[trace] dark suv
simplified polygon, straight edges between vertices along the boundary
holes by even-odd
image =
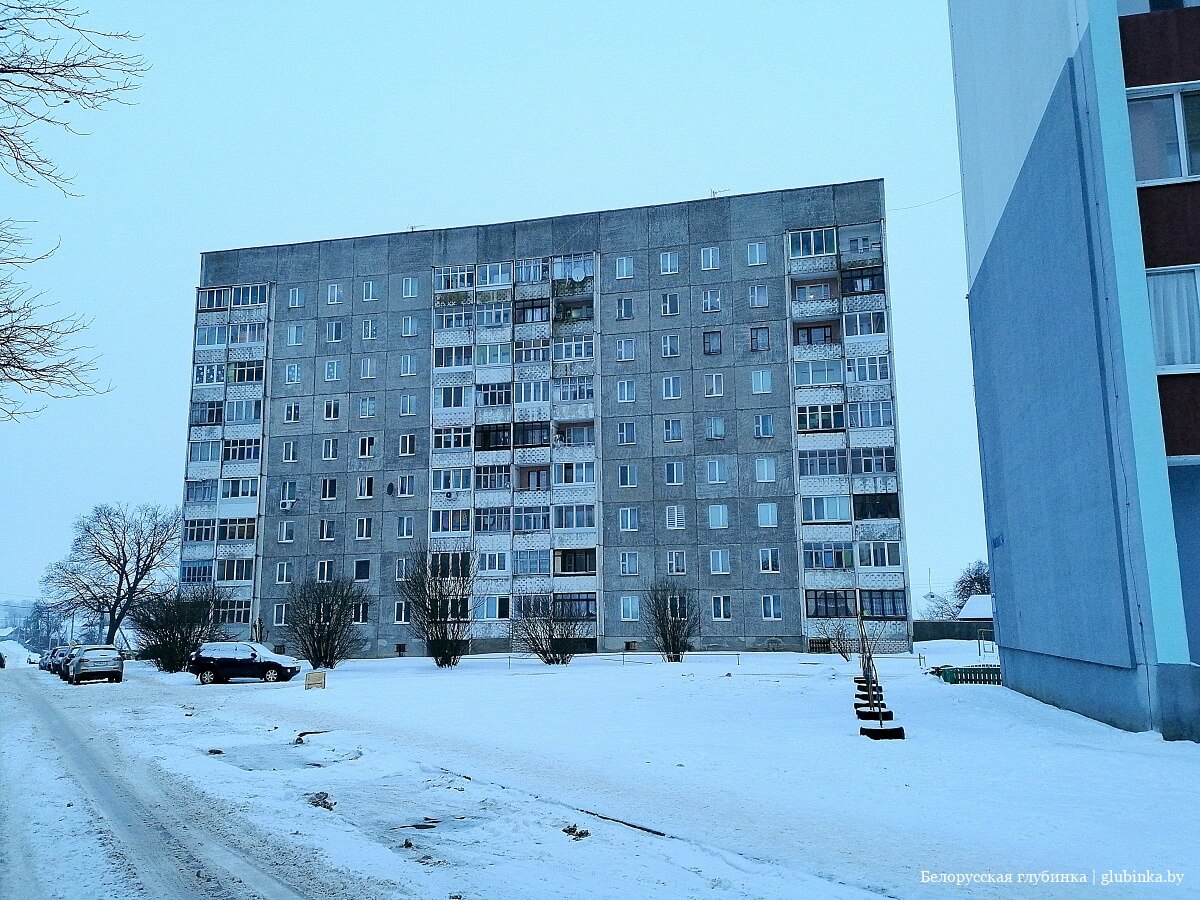
[[[276,654],[262,644],[245,642],[210,642],[202,645],[190,655],[187,670],[198,677],[202,684],[223,683],[235,678],[252,678],[270,682],[288,681],[300,671],[301,665],[297,659]]]

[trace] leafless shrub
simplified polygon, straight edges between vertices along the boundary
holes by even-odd
[[[549,665],[565,665],[570,663],[580,642],[588,636],[588,624],[578,617],[570,616],[561,608],[556,609],[550,597],[529,598],[515,609],[511,621],[513,649],[517,652],[535,655],[543,662]]]
[[[314,669],[335,667],[338,663],[360,651],[365,641],[355,619],[366,618],[362,614],[370,600],[362,587],[349,579],[341,578],[328,582],[320,582],[310,579],[294,584],[288,593],[287,624],[279,628],[290,643],[295,645],[300,656],[308,660]]]
[[[441,669],[455,667],[469,649],[470,623],[470,603],[473,596],[476,572],[473,553],[470,547],[434,552],[420,546],[413,549],[404,560],[404,576],[396,582],[396,599],[405,605],[411,630],[425,643],[427,652]]]
[[[694,592],[668,578],[659,578],[648,589],[642,610],[648,641],[667,661],[678,661],[684,652],[693,649],[693,644],[699,633],[699,611]]]
[[[137,604],[130,612],[130,619],[138,631],[140,657],[152,659],[160,670],[173,673],[183,671],[187,664],[190,653],[203,643],[230,640],[232,636],[214,621],[214,609],[217,602],[228,598],[228,593],[214,584],[182,586],[175,595],[160,595],[151,597]]]
[[[851,620],[822,618],[811,620],[816,636],[828,642],[831,651],[840,655],[844,660],[849,662],[856,648],[857,624]]]

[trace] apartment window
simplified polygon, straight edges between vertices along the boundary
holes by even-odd
[[[321,478],[321,500],[335,500],[337,496],[337,478]]]
[[[294,521],[290,520],[285,520],[278,523],[278,534],[277,543],[289,543],[294,542]]]
[[[708,523],[709,529],[715,530],[724,529],[729,527],[729,510],[727,504],[710,504],[708,507]]]
[[[190,502],[211,502],[217,500],[217,480],[191,480],[186,483],[186,500]]]
[[[718,484],[727,483],[728,477],[727,464],[725,460],[717,458],[707,460],[707,479],[709,484]]]
[[[756,326],[750,328],[749,334],[750,340],[750,349],[753,351],[766,351],[770,349],[770,334],[769,327],[765,326]]]
[[[284,603],[275,603],[273,611],[273,625],[282,627],[287,625],[287,614],[288,604]],[[290,572],[288,573],[286,582],[279,581],[279,575],[277,569],[277,583],[291,583]],[[279,563],[280,566],[291,564]]]
[[[682,398],[682,380],[681,376],[676,375],[672,376],[665,376],[662,380],[662,398],[666,400]]]
[[[854,495],[852,505],[855,520],[889,519],[900,518],[899,497],[898,493],[864,493]]]
[[[281,502],[294,502],[297,498],[297,484],[295,480],[287,479],[281,483],[280,498]]]
[[[638,531],[638,507],[623,507],[618,509],[618,521],[620,530],[628,532]]]
[[[288,325],[287,336],[287,344],[290,346],[299,346],[303,344],[304,336],[304,326],[301,324]]]
[[[370,476],[359,476],[357,480],[357,499],[369,499],[373,498],[374,477]]]
[[[751,242],[747,244],[747,265],[752,266],[765,265],[767,262],[767,246],[765,242]]]
[[[485,384],[476,386],[475,397],[476,405],[480,407],[490,407],[511,405],[513,397],[513,388],[510,382]]]
[[[764,284],[753,284],[749,286],[748,300],[750,308],[765,308],[769,306],[768,295],[768,286]]]
[[[726,434],[725,421],[724,417],[714,416],[710,416],[705,419],[706,438],[709,440],[724,440]]]
[[[184,521],[184,542],[213,542],[215,538],[216,521],[212,519],[193,519]]]
[[[857,383],[887,381],[890,377],[890,365],[888,356],[873,356],[846,358],[846,379],[848,383]]]
[[[327,287],[327,303],[331,305],[336,304],[341,304],[344,300],[344,292],[342,286],[335,284],[329,284]]]
[[[770,370],[754,370],[752,373],[752,393],[757,394],[768,394],[772,393],[772,374]]]
[[[555,339],[553,345],[553,360],[558,361],[569,361],[589,359],[594,358],[594,341],[591,336],[581,335],[574,335]]]
[[[589,549],[559,550],[554,551],[556,567],[556,574],[569,575],[591,575],[596,573],[596,566],[597,552],[593,547]]]
[[[326,343],[334,343],[342,341],[342,322],[334,320],[326,322]]]
[[[473,345],[463,345],[462,346],[438,347],[434,349],[433,368],[449,368],[468,367],[472,365]]]
[[[664,419],[664,435],[663,439],[665,443],[675,442],[679,442],[683,440],[682,420],[678,419]]]
[[[404,497],[409,497],[414,496],[415,490],[415,475],[402,475],[397,478],[397,496]]]
[[[841,291],[844,295],[880,292],[884,290],[884,279],[882,267],[856,269],[843,275],[841,282]]]
[[[712,617],[714,621],[730,621],[732,618],[731,599],[731,595],[713,595],[711,599]]]
[[[510,597],[501,595],[495,596],[489,595],[481,598],[477,602],[481,619],[488,620],[507,620],[510,616]]]
[[[803,432],[839,430],[845,428],[845,404],[817,404],[801,406],[797,408],[797,430]]]
[[[404,354],[400,357],[399,364],[399,375],[404,376],[415,376],[416,372],[415,357],[410,354]]]
[[[620,422],[617,426],[617,441],[618,445],[636,445],[636,424],[633,422]]]
[[[836,232],[834,228],[820,228],[789,233],[789,256],[794,259],[835,254],[837,250],[836,237]]]
[[[438,406],[445,409],[462,408],[466,405],[467,387],[461,386],[450,386],[438,388]]]
[[[876,618],[907,618],[907,604],[904,590],[863,590],[859,593],[864,616]]]
[[[471,449],[472,444],[472,435],[470,427],[456,426],[451,426],[442,428],[435,428],[433,435],[433,449],[440,450]]]
[[[634,257],[626,256],[616,258],[616,279],[625,279],[632,278],[634,274]]]
[[[686,575],[686,551],[678,550],[670,550],[666,552],[667,575]]]
[[[705,289],[702,294],[702,312],[707,313],[712,313],[719,312],[721,308],[721,293],[720,289]]]
[[[634,595],[620,596],[621,618],[622,621],[638,621],[640,617],[640,608],[639,597]]]
[[[683,464],[680,462],[669,462],[664,464],[664,474],[665,484],[669,486],[679,486],[683,484]]]
[[[762,614],[763,620],[773,620],[778,621],[783,619],[782,601],[780,595],[776,594],[761,594]]]
[[[254,576],[254,558],[233,558],[231,559],[217,559],[216,564],[216,580],[220,582],[237,582],[252,581]],[[248,606],[249,601],[245,601]]]
[[[322,460],[335,460],[338,458],[339,444],[339,438],[324,438],[322,448]]]
[[[257,530],[257,518],[223,518],[218,521],[217,540],[222,542],[233,541],[249,541],[255,539]]]
[[[514,551],[514,575],[545,575],[550,573],[550,549],[540,550],[520,550]]]
[[[331,382],[339,380],[340,376],[340,363],[336,360],[330,360],[325,362],[325,382]]]
[[[463,534],[471,532],[472,509],[442,509],[430,511],[430,524],[429,529],[431,534]]]
[[[595,463],[587,461],[579,462],[556,463],[554,467],[554,485],[572,485],[595,484]]]
[[[665,251],[660,253],[660,274],[664,275],[675,274],[679,273],[679,253],[672,251]]]
[[[900,543],[896,541],[859,541],[857,548],[857,558],[859,567],[882,568],[895,568],[901,566],[900,549]]]
[[[248,362],[237,362],[229,364],[228,368],[227,381],[234,384],[245,383],[259,383],[263,381],[264,373],[264,361],[250,361]],[[218,381],[224,380],[218,377]]]
[[[416,395],[410,394],[400,396],[400,404],[399,415],[403,417],[416,415],[417,409],[417,399]]]
[[[369,517],[358,517],[356,520],[356,540],[368,540],[372,538],[373,534],[373,519]]]
[[[663,358],[679,357],[679,337],[675,334],[661,335],[661,354]]]
[[[702,270],[716,270],[720,268],[720,248],[715,246],[701,248],[700,257],[700,266]]]
[[[769,438],[774,436],[773,414],[756,414],[754,418],[754,436],[757,438]]]
[[[481,573],[502,573],[507,572],[508,553],[504,551],[489,551],[479,553],[479,561],[478,568]]]
[[[287,402],[284,407],[284,422],[288,424],[300,423],[300,404],[297,402]]]
[[[725,575],[730,574],[730,550],[726,549],[714,549],[710,551],[710,574],[717,575]]]
[[[661,314],[664,316],[672,316],[679,315],[680,310],[678,293],[672,292],[662,294],[661,299]]]
[[[686,524],[684,507],[677,505],[669,505],[665,507],[665,527],[669,530],[683,530]]]
[[[617,403],[630,403],[635,401],[636,394],[635,387],[635,381],[632,379],[622,379],[617,381]]]
[[[373,418],[376,414],[377,405],[375,396],[367,396],[359,398],[359,418]]]
[[[252,461],[260,459],[261,453],[261,439],[256,438],[252,439],[231,439],[223,441],[222,461],[227,462],[233,462]]]
[[[1200,91],[1175,91],[1170,94],[1130,99],[1128,106],[1134,156],[1136,179],[1141,182],[1200,176]]]
[[[892,400],[874,401],[852,402],[847,405],[848,420],[851,427],[888,427],[894,424]]]
[[[638,480],[638,470],[636,464],[623,464],[618,466],[618,486],[623,487],[636,487]]]
[[[305,287],[290,287],[288,295],[288,308],[302,308],[305,304]]]
[[[335,531],[336,525],[334,520],[328,519],[319,519],[318,524],[319,541],[333,541],[335,538]]]
[[[616,316],[617,320],[632,320],[634,316],[633,298],[626,297],[617,299],[617,312]]]
[[[212,365],[199,365],[195,367],[194,374],[194,384],[198,385],[224,383],[226,374],[226,370],[224,365],[210,364]]]
[[[410,515],[403,515],[398,518],[397,523],[397,539],[411,539],[414,535],[415,517]]]
[[[801,501],[802,507],[802,522],[807,523],[836,522],[850,522],[850,497],[846,495],[833,495],[831,496],[803,497]]]
[[[354,581],[359,582],[370,580],[370,571],[371,567],[370,560],[364,559],[354,560],[353,577]],[[364,624],[367,620],[367,616],[368,602],[355,603],[352,617],[355,624]]]
[[[768,528],[778,527],[778,505],[774,502],[765,502],[757,504],[758,524],[759,527]]]
[[[723,395],[723,374],[719,373],[707,373],[703,375],[704,391],[705,397],[718,397]]]
[[[416,435],[413,433],[401,434],[399,438],[398,453],[399,456],[408,456],[415,455],[416,449]]]
[[[776,462],[774,457],[757,457],[755,463],[756,481],[760,483],[768,483],[776,481]]]
[[[707,355],[718,355],[722,353],[722,333],[719,331],[705,331],[702,336],[702,341],[703,353]]]
[[[619,556],[620,572],[621,576],[635,576],[639,574],[639,554],[635,551],[622,551]]]
[[[821,283],[803,284],[796,285],[794,289],[794,296],[797,301],[804,302],[827,300],[832,296],[830,283],[826,282]]]
[[[516,364],[531,363],[539,363],[548,362],[550,358],[550,339],[539,339],[519,340],[515,342],[515,360]]]
[[[851,473],[856,474],[875,474],[894,473],[896,469],[895,447],[869,447],[867,448],[852,448],[850,453]]]
[[[477,323],[481,327],[497,327],[512,324],[512,303],[504,299],[504,301],[491,301],[479,303],[476,310]]]
[[[298,384],[300,381],[300,364],[292,363],[285,366],[285,383],[290,384]]]
[[[793,369],[795,386],[801,387],[842,384],[842,368],[840,362],[836,360],[814,360],[795,363]]]
[[[844,316],[844,334],[848,337],[873,335],[886,333],[886,314],[881,311],[869,312],[851,313]]]
[[[824,618],[851,617],[856,615],[856,604],[853,590],[807,590],[805,594],[807,616],[814,618]]]
[[[852,543],[847,541],[835,541],[815,542],[805,541],[802,547],[804,569],[827,570],[851,570],[854,566],[854,548]]]
[[[246,478],[227,478],[221,480],[221,499],[252,498],[258,496],[259,480],[256,476]]]
[[[635,339],[618,339],[616,342],[616,357],[617,361],[632,361],[635,357]]]
[[[189,462],[220,462],[222,453],[222,441],[191,441],[189,445]]]

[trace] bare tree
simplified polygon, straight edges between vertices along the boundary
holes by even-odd
[[[66,557],[48,568],[42,579],[42,586],[63,614],[89,613],[106,626],[105,644],[113,642],[124,619],[135,606],[157,596],[168,595],[174,591],[173,577],[180,537],[180,510],[148,505],[136,507],[106,504],[95,507],[92,512],[76,521],[71,549]]]
[[[404,576],[396,582],[396,596],[398,601],[405,604],[411,629],[425,643],[427,652],[440,668],[454,667],[468,651],[470,631],[470,602],[474,593],[475,573],[474,554],[470,548],[444,552],[431,552],[422,545],[413,549],[404,561]]]
[[[370,600],[362,586],[348,579],[340,578],[329,582],[320,582],[310,579],[293,585],[288,594],[287,623],[280,630],[290,643],[294,643],[300,656],[307,659],[314,669],[335,667],[340,662],[360,652],[366,641],[358,625],[367,618],[365,612]]]
[[[64,618],[60,611],[52,606],[38,601],[22,623],[21,631],[23,641],[31,648],[39,651],[62,643]]]
[[[966,567],[956,580],[952,593],[955,598],[965,603],[968,598],[974,595],[986,595],[991,593],[990,572],[988,565],[980,559]]]
[[[39,149],[36,134],[47,129],[79,133],[67,114],[74,109],[95,110],[112,103],[123,103],[147,68],[142,57],[125,52],[128,44],[137,38],[129,32],[92,30],[84,24],[85,12],[60,0],[0,0],[0,168],[24,185],[45,181],[65,191],[71,179]]]
[[[0,220],[0,421],[37,414],[41,407],[25,408],[24,397],[31,395],[59,398],[102,392],[94,383],[95,359],[86,356],[76,340],[87,324],[80,316],[56,317],[50,314],[46,305],[39,302],[40,295],[30,292],[17,276],[23,267],[51,255],[28,256],[22,251],[26,241],[12,220]]]
[[[699,608],[693,591],[676,583],[670,578],[658,578],[648,589],[642,611],[646,626],[647,637],[652,646],[668,661],[680,661],[683,653],[693,649],[693,643],[699,633]]]
[[[217,602],[228,598],[228,592],[213,583],[181,586],[175,595],[163,594],[149,597],[139,603],[130,611],[129,618],[138,632],[138,646],[142,657],[152,659],[160,670],[173,673],[183,671],[187,664],[190,653],[203,643],[215,641],[229,640],[233,637],[214,621],[214,610]]]
[[[853,620],[843,619],[820,618],[812,619],[814,632],[818,638],[827,641],[831,652],[837,653],[846,661],[850,661],[853,653],[856,649],[857,625]]]
[[[588,637],[588,623],[578,616],[573,616],[563,607],[556,608],[550,597],[546,595],[526,599],[512,613],[511,625],[513,649],[517,652],[535,655],[543,662],[549,665],[569,665],[582,640]]]

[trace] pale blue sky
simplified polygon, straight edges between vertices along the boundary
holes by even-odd
[[[966,308],[961,205],[959,181],[948,36],[944,0],[894,2],[524,3],[152,4],[86,0],[95,26],[141,32],[139,49],[153,66],[132,105],[80,119],[88,137],[48,135],[43,144],[75,179],[76,198],[0,181],[2,215],[26,220],[41,247],[62,240],[56,256],[31,270],[30,279],[63,307],[95,318],[89,335],[111,394],[54,402],[35,420],[0,426],[0,605],[34,595],[43,569],[67,551],[72,520],[101,501],[179,503],[182,491],[193,303],[200,251],[422,228],[493,222],[707,197],[712,188],[740,193],[877,177],[885,178],[908,539],[914,595],[945,585],[984,548]]]

